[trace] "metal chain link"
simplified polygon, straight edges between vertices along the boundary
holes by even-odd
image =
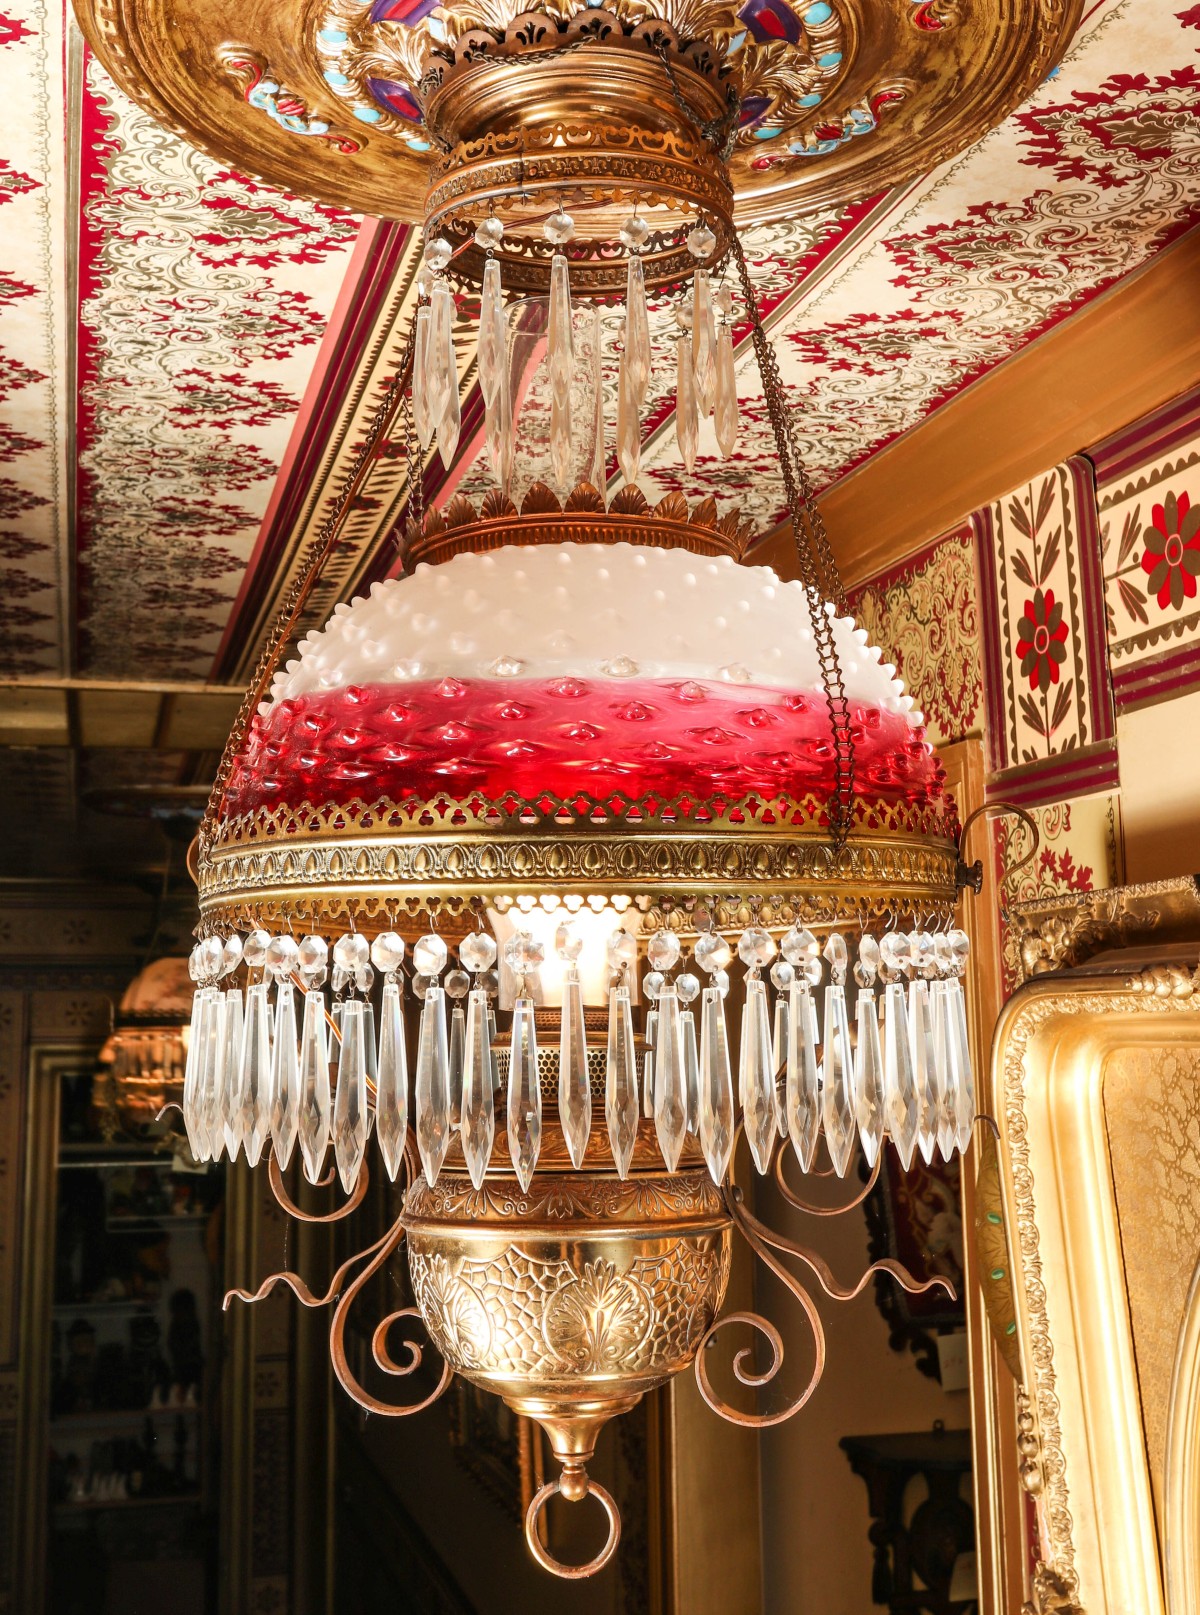
[[[202,854],[211,844],[216,818],[234,762],[250,724],[327,561],[340,544],[345,521],[366,480],[379,449],[404,402],[413,367],[416,319],[413,314],[402,350],[399,365],[367,427],[330,512],[312,540],[301,567],[280,604],[221,757],[198,836]],[[410,487],[422,483],[423,464],[409,457],[405,472]]]
[[[800,577],[808,596],[819,663],[830,715],[834,752],[835,785],[830,807],[831,834],[835,851],[844,846],[852,821],[854,788],[854,747],[850,728],[848,704],[827,601],[843,616],[846,610],[844,593],[809,477],[799,454],[775,352],[765,330],[739,237],[735,235],[732,249],[746,310],[751,322],[753,342],[764,391],[764,398],[778,453],[793,528]]]

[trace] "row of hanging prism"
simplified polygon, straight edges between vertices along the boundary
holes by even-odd
[[[857,1141],[871,1166],[889,1135],[906,1171],[918,1147],[926,1161],[967,1148],[976,1116],[962,979],[966,937],[914,935],[910,952],[883,964],[877,997],[874,939],[860,939],[854,1038],[845,982],[847,948],[836,933],[825,946],[832,978],[824,989],[824,1040],[819,1033],[816,990],[821,971],[811,933],[792,931],[770,976],[777,989],[773,1018],[760,968],[770,937],[753,926],[743,933],[738,952],[747,964],[736,1094],[724,1012],[729,944],[711,932],[704,963],[713,983],[704,988],[690,971],[671,981],[657,968],[647,975],[646,1049],[639,1072],[628,971],[637,957],[633,937],[618,930],[608,952],[615,979],[609,993],[604,1109],[609,1148],[619,1177],[627,1176],[641,1119],[651,1120],[666,1168],[674,1172],[689,1134],[695,1137],[715,1182],[726,1177],[739,1111],[756,1167],[768,1171],[779,1136],[789,1138],[803,1171],[811,1170],[821,1133],[838,1176],[845,1175]],[[199,1160],[244,1153],[254,1166],[269,1143],[282,1169],[299,1143],[305,1176],[318,1182],[331,1143],[342,1184],[353,1190],[372,1128],[390,1177],[399,1171],[409,1124],[409,1072],[396,953],[404,943],[390,937],[393,966],[385,972],[378,1019],[366,992],[327,1004],[323,989],[309,986],[298,1007],[285,950],[271,1002],[270,967],[247,990],[215,984],[222,966],[201,966],[191,1025],[183,1109],[191,1149]],[[476,1188],[492,1160],[500,1074],[493,1009],[495,942],[485,933],[468,939],[459,951],[477,975],[473,988],[461,967],[438,985],[445,945],[424,984],[412,1095],[414,1135],[425,1178],[434,1184],[456,1129]],[[515,1002],[508,1041],[506,1129],[510,1163],[523,1189],[528,1187],[541,1150],[542,1112],[534,997],[526,991]],[[592,1099],[582,989],[577,962],[568,953],[558,1043],[558,1112],[571,1160],[581,1167],[592,1132]],[[506,944],[506,960],[526,984],[541,955],[527,932]],[[254,932],[247,941],[260,957],[269,939]],[[335,990],[343,991],[349,971],[335,964]],[[210,939],[212,958],[225,959],[220,939]],[[360,991],[373,973],[358,966]]]
[[[732,301],[724,287],[715,297],[709,273],[696,269],[690,296],[675,311],[683,331],[676,341],[676,437],[686,470],[695,469],[700,423],[711,415],[719,454],[727,458],[736,448],[739,420],[731,319]],[[590,364],[584,391],[589,422],[573,422],[572,388],[576,378],[576,358],[568,257],[557,251],[551,257],[546,356],[550,398],[550,457],[553,482],[565,497],[581,474],[599,490],[607,484],[602,323],[599,308],[591,309]],[[450,243],[438,237],[424,249],[430,296],[417,309],[411,396],[414,429],[423,451],[436,439],[443,464],[451,464],[461,433],[458,369],[453,336],[454,299],[442,272],[451,259]],[[625,483],[635,483],[640,467],[642,421],[651,372],[650,328],[642,263],[637,251],[648,235],[648,226],[636,216],[627,221],[622,237],[630,247],[618,386],[616,455]],[[509,310],[504,303],[499,262],[489,254],[482,279],[478,343],[479,386],[485,409],[485,439],[493,473],[503,489],[511,487],[515,456],[512,379],[509,356]],[[545,223],[547,235],[554,245],[563,245],[574,235],[573,221],[561,211]],[[503,227],[493,218],[476,233],[484,250],[498,246]],[[689,234],[698,256],[711,250],[712,232],[700,225]],[[576,443],[592,443],[590,467],[576,465]],[[718,325],[715,307],[719,299],[724,317]]]

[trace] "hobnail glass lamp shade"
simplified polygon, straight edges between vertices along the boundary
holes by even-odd
[[[326,628],[307,636],[260,706],[230,776],[221,812],[231,818],[262,809],[470,795],[638,797],[655,792],[662,800],[827,795],[835,788],[834,752],[807,594],[768,568],[640,545],[563,543],[462,553],[435,567],[419,565],[412,576],[375,584],[368,596],[338,607]],[[849,617],[832,623],[849,704],[855,752],[855,791],[863,801],[931,803],[944,797],[943,773],[900,682]]]

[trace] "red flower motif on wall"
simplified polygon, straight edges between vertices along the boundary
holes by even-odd
[[[1142,570],[1149,576],[1149,591],[1156,595],[1160,608],[1180,609],[1185,599],[1195,598],[1197,594],[1197,577],[1200,573],[1200,507],[1192,508],[1186,491],[1177,495],[1169,492],[1161,505],[1153,506],[1152,525],[1145,533],[1145,548],[1141,561]]]
[[[1053,591],[1037,588],[1032,599],[1025,602],[1024,614],[1018,621],[1017,655],[1021,658],[1021,675],[1029,679],[1031,688],[1044,690],[1059,682],[1059,669],[1066,659],[1065,642],[1068,636],[1068,626],[1063,620],[1063,606],[1055,601]]]

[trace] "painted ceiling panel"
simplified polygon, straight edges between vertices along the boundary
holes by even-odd
[[[0,672],[168,680],[246,677],[273,606],[329,510],[376,399],[396,365],[411,306],[416,232],[369,223],[259,187],[190,150],[115,92],[53,0],[0,0],[0,86],[8,109],[0,172]],[[746,251],[818,483],[844,475],[1039,334],[1139,266],[1198,219],[1200,8],[1169,0],[1104,0],[1089,13],[1063,66],[1006,125],[916,186],[748,235]],[[673,326],[668,301],[655,308],[657,358],[642,479],[646,491],[735,498],[767,528],[781,514],[782,494],[745,327],[739,333],[744,436],[737,457],[722,464],[708,438],[694,476],[681,476],[671,417]],[[351,587],[393,565],[402,471],[395,454],[380,462],[354,512],[356,551],[341,558],[328,586]],[[435,456],[425,478],[428,496],[487,488],[478,431],[469,430],[449,475]],[[464,322],[465,421],[479,417]],[[619,315],[607,315],[615,360]]]

